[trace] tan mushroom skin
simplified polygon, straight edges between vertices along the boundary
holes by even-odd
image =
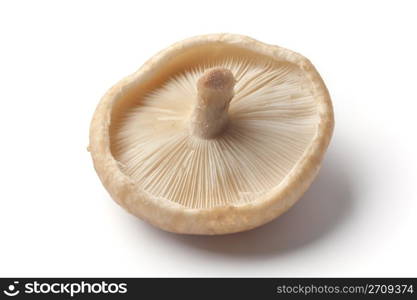
[[[138,71],[122,80],[110,89],[101,100],[94,114],[90,129],[90,150],[96,171],[104,186],[116,202],[131,213],[164,230],[187,234],[224,234],[248,230],[269,222],[288,210],[302,195],[315,178],[330,140],[334,125],[333,109],[328,91],[314,66],[302,55],[281,47],[266,44],[245,36],[230,34],[210,34],[191,38],[177,43],[160,52],[143,65]]]

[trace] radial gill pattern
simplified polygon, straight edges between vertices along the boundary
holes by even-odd
[[[262,64],[246,60],[230,60],[197,67],[169,80],[140,101],[123,119],[114,137],[116,148],[115,156],[120,163],[123,172],[135,180],[142,189],[156,198],[172,201],[187,208],[210,208],[228,205],[240,205],[254,201],[280,183],[298,161],[316,133],[318,118],[315,101],[310,90],[309,83],[298,68],[287,64],[279,65]],[[206,140],[189,135],[188,120],[197,96],[196,82],[208,68],[221,67],[230,69],[236,78],[235,95],[231,102],[229,111],[230,123],[225,133],[216,139]]]

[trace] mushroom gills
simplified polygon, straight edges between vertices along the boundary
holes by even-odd
[[[316,134],[319,120],[316,101],[312,94],[311,84],[299,68],[289,63],[266,63],[243,58],[211,62],[192,67],[171,78],[142,98],[124,117],[114,134],[115,149],[114,156],[120,163],[122,171],[139,185],[152,197],[174,202],[183,207],[190,208],[211,208],[232,205],[237,206],[255,201],[278,185],[293,168],[299,160]],[[235,79],[232,98],[228,104],[227,125],[213,135],[205,136],[191,129],[197,103],[199,98],[198,83],[199,79],[212,70],[217,68],[230,71]]]

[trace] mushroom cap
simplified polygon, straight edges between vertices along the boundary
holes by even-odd
[[[284,48],[266,44],[245,36],[232,34],[212,34],[190,38],[175,44],[160,52],[149,60],[136,72],[120,81],[103,96],[94,114],[90,129],[90,150],[96,171],[105,187],[116,202],[131,213],[160,228],[171,232],[191,234],[224,234],[248,230],[269,222],[289,209],[302,195],[311,184],[317,173],[331,137],[334,125],[333,112],[330,96],[319,74],[309,60],[299,54]],[[229,69],[236,79],[235,92],[229,107],[230,123],[224,133],[215,139],[205,140],[191,135],[187,127],[187,119],[195,103],[198,82],[206,70],[215,67]]]

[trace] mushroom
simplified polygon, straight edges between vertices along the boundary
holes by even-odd
[[[155,55],[135,73],[120,81],[107,92],[98,105],[91,124],[89,149],[97,172],[103,184],[115,201],[131,213],[166,231],[188,234],[223,234],[249,230],[273,220],[291,207],[309,187],[317,173],[332,134],[334,123],[331,100],[323,81],[313,65],[303,56],[287,49],[266,44],[245,36],[230,34],[213,34],[194,37],[177,43]]]

